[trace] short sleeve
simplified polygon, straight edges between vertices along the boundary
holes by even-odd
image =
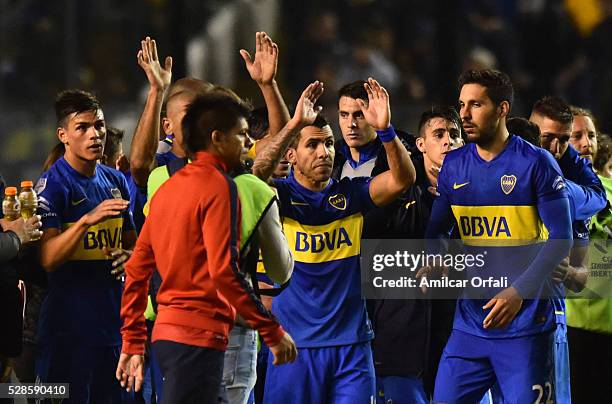
[[[123,174],[118,177],[120,190],[123,199],[130,202],[130,208],[126,209],[122,215],[123,219],[123,231],[135,230],[135,226],[131,207],[132,205],[130,198],[130,194],[128,184],[126,179]]]
[[[49,177],[41,177],[37,182],[35,189],[38,195],[38,207],[37,214],[41,216],[42,220],[42,229],[53,228],[61,229],[63,221],[62,215],[66,202],[66,190],[62,187],[60,183]]]
[[[535,165],[534,176],[534,182],[538,204],[545,202],[563,198],[568,198],[568,192],[565,180],[557,163],[549,152],[541,150]]]
[[[352,203],[356,203],[356,210],[366,213],[372,209],[377,207],[374,203],[370,195],[369,189],[373,177],[357,177],[350,179],[350,183],[352,194]],[[349,180],[347,176],[344,180]]]

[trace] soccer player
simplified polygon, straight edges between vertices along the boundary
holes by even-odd
[[[488,245],[487,265],[476,272],[467,268],[467,278],[508,276],[508,288],[486,288],[483,298],[474,298],[466,294],[457,304],[453,329],[440,363],[435,385],[434,401],[441,403],[478,402],[486,391],[497,381],[506,400],[511,403],[535,402],[539,396],[552,397],[553,392],[550,350],[555,321],[554,310],[549,298],[538,298],[548,290],[547,283],[551,272],[568,253],[571,242],[571,225],[565,184],[559,168],[550,154],[529,144],[516,136],[509,136],[505,122],[513,100],[513,87],[507,75],[496,70],[471,70],[462,74],[459,79],[460,91],[459,102],[462,125],[471,143],[446,155],[438,180],[439,195],[434,204],[426,237],[435,238],[447,231],[455,218],[462,239],[469,249]],[[548,230],[548,237],[556,242],[537,243],[546,238],[542,226]],[[508,265],[508,256],[512,252],[512,265]]]
[[[131,249],[136,239],[133,221],[128,210],[128,192],[126,180],[120,172],[97,163],[103,156],[106,132],[104,116],[98,99],[84,91],[72,90],[59,93],[55,105],[58,126],[56,135],[65,146],[65,152],[37,182],[36,189],[39,196],[39,213],[42,217],[44,231],[40,246],[40,262],[48,274],[48,291],[41,309],[38,328],[39,353],[37,361],[37,378],[44,383],[70,383],[70,402],[117,402],[121,400],[122,390],[113,376],[121,345],[119,310],[123,284],[112,275],[115,262],[124,260],[127,254],[123,249]]]
[[[194,100],[184,118],[183,128],[184,142],[194,161],[169,179],[157,192],[151,203],[151,209],[132,258],[127,267],[126,289],[122,303],[124,349],[117,370],[117,378],[129,388],[140,389],[146,331],[143,317],[149,280],[156,265],[163,280],[158,295],[159,312],[153,332],[154,348],[159,358],[164,376],[163,402],[211,402],[217,400],[222,377],[224,353],[237,308],[251,327],[258,329],[274,355],[275,364],[281,364],[294,361],[297,353],[291,338],[262,305],[238,267],[240,217],[237,186],[226,174],[240,164],[246,138],[248,109],[235,98],[221,94],[209,94]],[[307,88],[300,99],[293,124],[298,127],[312,122],[315,114],[312,105],[318,91],[314,83]],[[182,204],[172,204],[180,193]],[[167,205],[174,205],[172,215],[167,212]],[[158,231],[173,228],[177,231]]]
[[[387,155],[390,169],[374,178],[344,178],[339,181],[331,178],[335,152],[333,134],[329,125],[320,115],[313,124],[302,129],[296,137],[284,132],[272,138],[266,147],[258,154],[253,168],[270,176],[288,145],[287,157],[292,166],[292,175],[285,179],[275,179],[274,184],[278,191],[286,236],[294,256],[295,266],[291,281],[287,287],[273,302],[273,312],[295,338],[300,354],[296,362],[281,369],[270,362],[268,369],[264,398],[267,403],[291,402],[296,403],[370,403],[375,393],[375,379],[370,342],[373,336],[360,291],[359,254],[363,215],[374,207],[390,203],[414,182],[415,172],[407,151],[398,138],[390,123],[389,97],[385,89],[373,79],[369,79],[365,86],[369,100],[357,100],[367,122],[377,131]]]

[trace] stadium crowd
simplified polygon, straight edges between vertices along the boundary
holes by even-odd
[[[58,92],[55,102],[57,147],[51,150],[37,183],[38,215],[28,220],[0,221],[2,325],[0,352],[3,383],[70,383],[69,403],[374,403],[596,403],[612,396],[607,359],[612,359],[612,312],[609,269],[594,274],[589,264],[610,256],[612,181],[611,137],[598,132],[595,116],[588,110],[542,93],[524,117],[513,116],[514,88],[509,75],[494,69],[467,69],[458,76],[457,106],[432,105],[423,111],[417,127],[405,131],[393,126],[393,72],[363,70],[364,79],[339,83],[336,95],[327,93],[323,81],[306,82],[291,114],[276,81],[280,48],[265,32],[256,32],[254,54],[240,50],[247,73],[260,90],[266,105],[255,109],[233,89],[189,77],[173,78],[173,59],[160,57],[155,39],[142,39],[136,60],[150,84],[127,158],[122,149],[123,132],[107,123],[100,100],[82,89]],[[420,299],[364,299],[361,292],[361,239],[460,239],[474,248],[498,241],[499,258],[510,248],[517,252],[512,263],[499,259],[485,269],[493,276],[508,274],[511,283],[480,298],[439,299],[424,291]],[[338,142],[319,100],[324,94],[337,102]],[[492,222],[493,231],[476,232],[475,219]],[[426,267],[416,276],[434,278],[442,268]]]

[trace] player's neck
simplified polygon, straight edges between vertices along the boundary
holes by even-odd
[[[318,181],[309,178],[300,173],[295,169],[294,176],[297,182],[303,187],[313,192],[321,192],[326,188],[329,183],[330,179],[323,181]]]
[[[488,161],[492,160],[503,151],[506,146],[509,139],[509,133],[504,124],[498,130],[487,142],[476,143],[476,148],[479,155],[483,160]]]
[[[351,158],[354,160],[352,161],[359,162],[360,160],[360,153],[358,149],[353,147],[351,147],[349,148],[351,156]]]
[[[183,147],[177,143],[175,139],[173,145],[172,149],[172,153],[176,156],[180,158],[183,158],[187,156],[186,152]]]
[[[423,154],[423,161],[424,169],[425,173],[430,185],[436,186],[434,185],[437,184],[437,177],[433,174],[432,170],[432,166],[436,165],[428,158],[426,154]],[[418,178],[417,181],[419,181]]]
[[[69,165],[75,170],[81,174],[87,177],[92,177],[95,173],[96,166],[98,161],[91,161],[82,159],[76,156],[71,153],[67,152],[64,154],[64,158]]]

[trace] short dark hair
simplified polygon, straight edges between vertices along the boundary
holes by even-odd
[[[540,145],[540,129],[538,125],[524,118],[520,117],[511,117],[506,122],[506,126],[509,132],[520,137],[538,148]]]
[[[598,147],[593,162],[593,167],[596,171],[601,172],[609,160],[612,156],[612,140],[609,135],[603,134],[598,136]]]
[[[247,104],[226,94],[216,93],[212,93],[198,96],[189,106],[182,122],[184,141],[187,151],[192,154],[198,151],[205,150],[209,148],[211,141],[211,135],[214,130],[224,131],[228,131],[234,127],[238,122],[240,118],[248,118],[250,110]]]
[[[573,116],[569,105],[559,97],[551,96],[546,96],[536,101],[532,109],[532,114],[535,113],[546,117],[562,124],[567,124],[571,125],[573,121]]]
[[[338,92],[338,99],[344,96],[355,99],[361,99],[367,103],[368,101],[368,95],[363,84],[367,83],[363,80],[358,80],[344,85]]]
[[[418,126],[418,136],[422,138],[423,134],[422,131],[425,125],[431,120],[435,118],[442,118],[446,120],[455,124],[461,131],[461,121],[459,116],[455,108],[447,106],[436,105],[432,105],[431,108],[423,112],[421,115]]]
[[[462,73],[459,78],[459,91],[465,84],[478,84],[486,88],[486,95],[497,105],[504,101],[507,101],[511,107],[514,101],[514,91],[512,83],[508,75],[500,71],[493,69],[485,69],[481,70],[469,70]]]
[[[106,134],[106,140],[104,150],[104,154],[107,158],[110,157],[115,156],[118,152],[124,136],[124,131],[113,127],[107,127]]]
[[[256,140],[260,140],[267,134],[269,130],[268,109],[265,107],[260,107],[252,110],[247,120],[249,128],[249,135],[252,139]]]
[[[73,90],[66,90],[57,94],[55,102],[55,112],[58,126],[62,126],[65,125],[65,120],[70,114],[101,110],[101,105],[97,98],[92,94],[82,90],[75,89]]]
[[[307,126],[314,126],[318,128],[322,129],[326,126],[330,126],[329,122],[325,116],[321,113],[318,113],[317,116],[312,124]],[[301,135],[301,130],[292,142],[289,147],[294,148],[294,150],[298,146]]]

